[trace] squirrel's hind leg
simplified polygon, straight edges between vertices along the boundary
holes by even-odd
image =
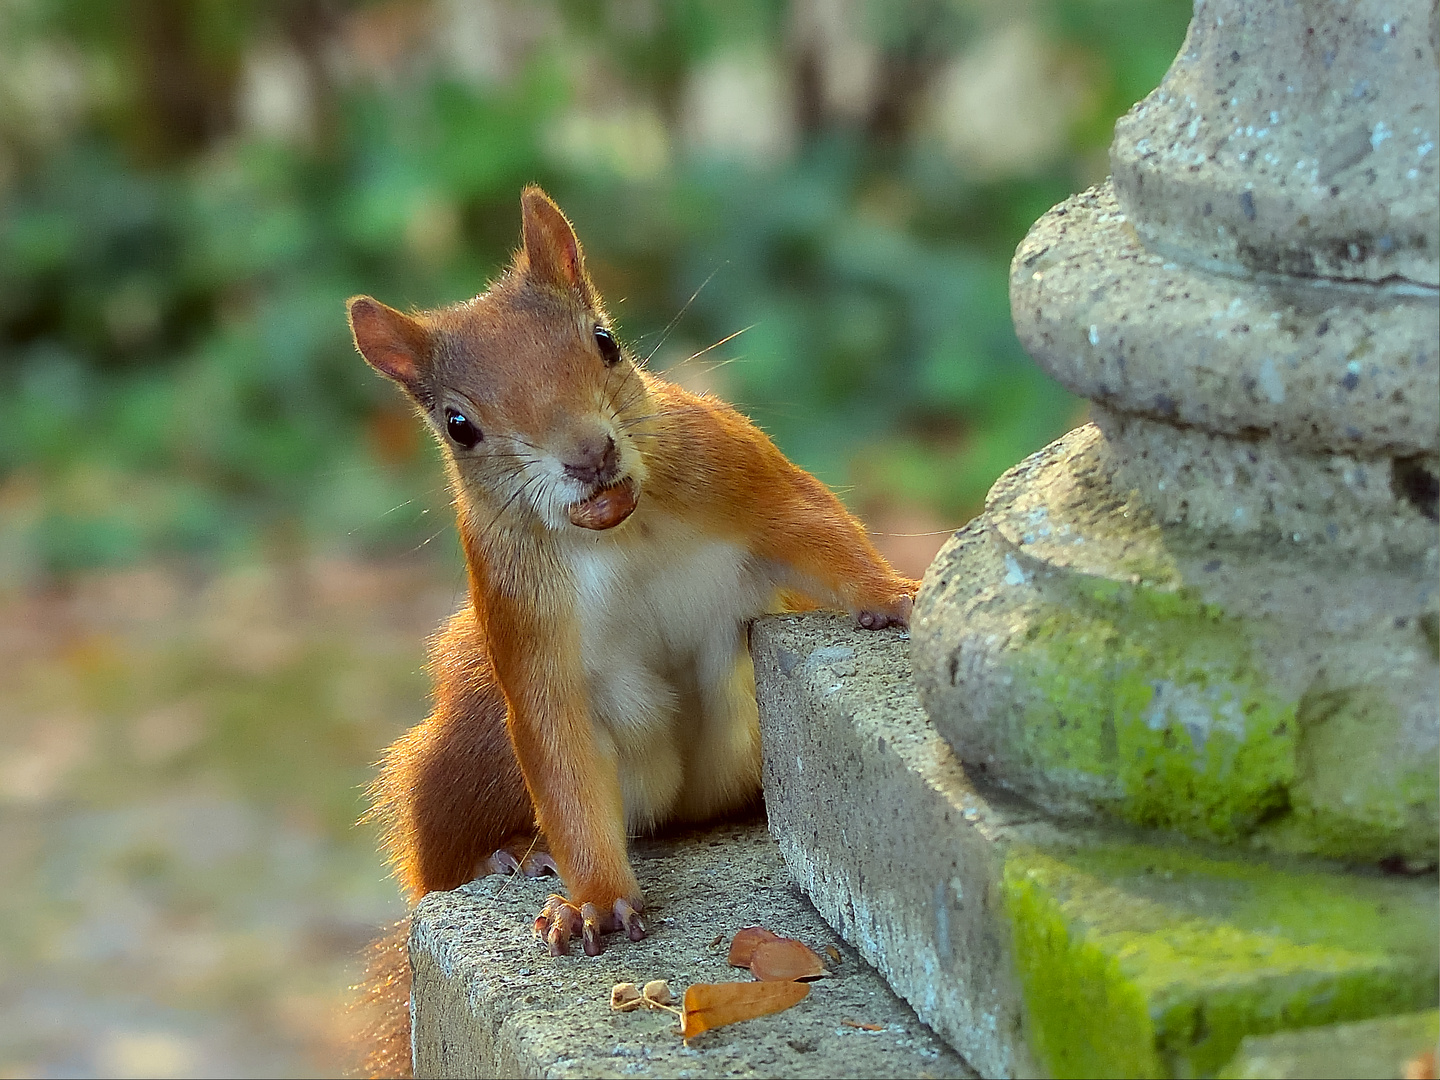
[[[493,874],[510,875],[521,873],[526,877],[559,876],[559,870],[542,837],[533,831],[529,834],[516,834],[505,841],[487,858],[482,861],[475,876],[481,876]]]
[[[536,834],[534,810],[506,729],[506,702],[495,680],[484,641],[469,608],[457,613],[433,644],[434,712],[386,750],[379,775],[371,788],[372,816],[384,823],[384,844],[399,881],[412,905],[428,892],[453,889],[487,870],[499,851],[508,851],[517,864],[525,863]],[[533,861],[538,873],[546,864]]]
[[[699,715],[692,720],[682,741],[685,755],[685,782],[672,817],[674,821],[699,823],[715,819],[758,803],[761,783],[761,758],[758,709],[755,696],[753,664],[746,643],[744,626],[718,627],[710,640],[703,645],[696,656],[695,675]]]

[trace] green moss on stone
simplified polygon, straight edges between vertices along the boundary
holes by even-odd
[[[1433,1051],[1440,1034],[1440,1012],[1431,1011],[1247,1038],[1234,1058],[1218,1074],[1231,1080],[1274,1080],[1328,1076],[1348,1076],[1362,1080],[1405,1076],[1409,1063],[1427,1050]]]
[[[1393,705],[1380,688],[1361,686],[1308,692],[1300,702],[1297,717],[1300,733],[1296,781],[1290,795],[1302,847],[1338,856],[1364,850],[1380,856],[1396,854],[1419,858],[1432,857],[1436,844],[1434,823],[1440,814],[1440,786],[1436,782],[1436,764],[1433,754],[1417,754],[1398,768],[1392,752],[1376,736],[1377,730],[1386,742],[1402,724]]]
[[[1053,1076],[1212,1076],[1247,1035],[1405,1011],[1431,1005],[1437,1000],[1435,883],[1280,870],[1249,862],[1215,860],[1182,849],[1117,844],[1063,855],[1013,850],[1004,867],[1003,886],[1026,1007],[1031,1048]]]
[[[937,723],[968,761],[990,770],[1044,806],[1064,813],[1100,811],[1143,826],[1179,830],[1197,837],[1372,862],[1396,855],[1420,865],[1436,860],[1440,788],[1436,785],[1433,716],[1418,716],[1434,678],[1401,635],[1362,635],[1346,643],[1333,625],[1311,643],[1309,626],[1294,624],[1283,597],[1298,584],[1283,573],[1272,604],[1240,604],[1250,615],[1231,615],[1201,597],[1236,595],[1247,579],[1255,592],[1269,588],[1257,566],[1236,577],[1248,548],[1202,549],[1188,529],[1159,525],[1145,505],[1117,481],[1117,465],[1100,430],[1086,425],[1031,456],[997,481],[976,530],[991,541],[967,552],[967,572],[976,574],[974,602],[964,605],[959,648],[949,647],[949,677],[974,686],[973,704],[947,701]],[[1421,619],[1432,656],[1437,638],[1433,613]],[[1363,685],[1325,685],[1327,677]]]
[[[1277,696],[1251,658],[1249,638],[1239,623],[1184,591],[1122,585],[1112,581],[1082,579],[1065,603],[1044,605],[1024,636],[1023,677],[1033,692],[1018,736],[1034,768],[1064,770],[1093,792],[1098,805],[1133,822],[1229,840],[1245,835],[1268,817],[1284,811],[1295,770],[1295,703]]]
[[[1166,1074],[1157,1052],[1154,1027],[1143,992],[1123,975],[1118,959],[1084,937],[1083,931],[1073,927],[1062,904],[1057,902],[1043,869],[1012,858],[1004,868],[1003,887],[1007,913],[1012,923],[1014,949],[1023,992],[1031,1053],[1055,1078],[1124,1076],[1142,1078],[1161,1077]]]

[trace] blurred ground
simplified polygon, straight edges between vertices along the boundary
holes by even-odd
[[[247,566],[204,578],[157,566],[77,579],[64,588],[0,601],[0,1008],[0,1076],[337,1075],[347,1031],[341,1006],[359,948],[403,908],[375,853],[373,832],[355,825],[370,764],[386,741],[422,714],[425,684],[420,668],[424,639],[456,602],[458,578],[419,556],[382,563],[328,561],[286,566]]]

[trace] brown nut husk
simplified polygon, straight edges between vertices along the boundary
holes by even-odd
[[[616,485],[602,490],[590,498],[571,507],[570,518],[572,524],[582,528],[601,531],[615,527],[624,521],[635,509],[638,499],[634,480],[627,479]]]
[[[644,1003],[641,991],[634,983],[627,982],[618,984],[612,988],[611,1007],[613,1011],[629,1012],[640,1008]]]

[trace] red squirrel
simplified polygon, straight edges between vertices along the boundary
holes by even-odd
[[[505,274],[479,297],[409,316],[362,295],[347,303],[355,344],[366,361],[406,391],[444,450],[469,580],[469,600],[431,642],[434,711],[386,750],[371,796],[391,863],[410,904],[488,872],[556,868],[567,894],[552,896],[536,919],[536,932],[557,955],[579,934],[587,955],[600,952],[606,932],[644,938],[643,897],[627,856],[627,836],[671,823],[712,820],[756,802],[762,763],[747,624],[763,614],[813,605],[845,608],[866,629],[907,624],[917,583],[898,575],[870,543],[862,526],[823,484],[787,460],[764,433],[721,400],[689,393],[647,371],[619,344],[568,219],[538,186],[522,192],[523,244]],[[397,934],[371,975],[377,997],[408,995],[408,966]],[[408,1068],[408,1016],[392,1024],[390,1049],[371,1055],[372,1069]]]

